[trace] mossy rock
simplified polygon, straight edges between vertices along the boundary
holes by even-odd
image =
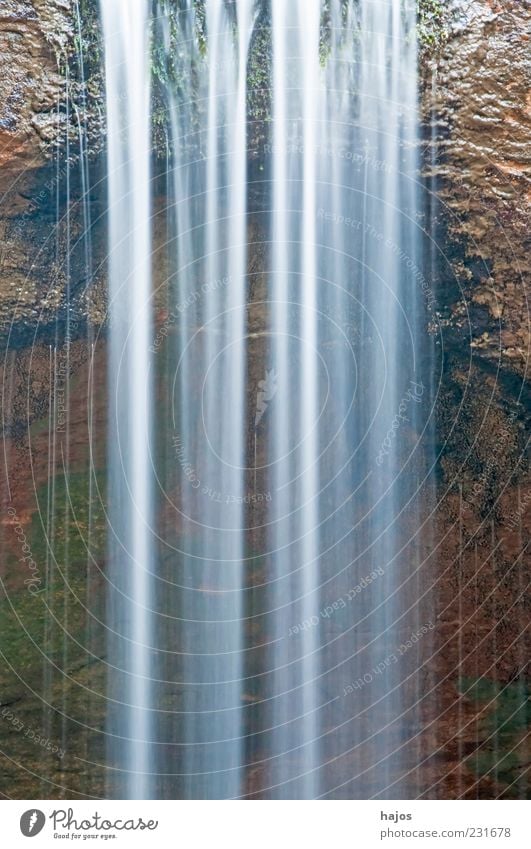
[[[529,789],[528,767],[530,758],[529,731],[531,724],[531,695],[527,681],[519,679],[506,685],[485,678],[473,679],[464,677],[460,679],[458,687],[460,693],[475,704],[482,711],[477,722],[477,747],[465,760],[467,767],[474,773],[481,777],[489,777],[507,789],[501,793],[508,798],[527,796]]]

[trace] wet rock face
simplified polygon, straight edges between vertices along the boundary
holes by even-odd
[[[85,186],[99,183],[99,167],[104,147],[101,105],[103,95],[99,75],[100,57],[96,41],[97,0],[2,0],[0,7],[0,54],[3,58],[0,79],[0,241],[3,247],[0,257],[0,346],[21,348],[29,343],[37,327],[46,335],[58,320],[60,334],[66,319],[66,287],[70,280],[70,319],[75,318],[80,327],[89,320],[99,324],[105,319],[100,305],[103,275],[87,268],[85,224],[91,212],[96,222],[90,236],[95,255],[105,229],[99,205],[104,189],[85,195]],[[89,276],[94,284],[87,287]]]
[[[479,682],[507,694],[529,692],[529,644],[525,625],[529,618],[529,595],[523,591],[524,545],[531,532],[531,487],[526,449],[530,405],[525,373],[529,351],[529,312],[525,289],[530,273],[531,151],[529,144],[531,129],[531,4],[514,0],[449,0],[449,37],[438,55],[432,55],[424,73],[423,100],[426,186],[435,193],[432,208],[435,243],[432,268],[433,284],[437,297],[437,320],[432,328],[443,364],[436,402],[440,476],[436,519],[439,548],[433,576],[439,620],[437,652],[432,668],[441,684],[438,690],[439,712],[435,734],[441,747],[444,798],[496,798],[526,792],[521,765],[529,762],[529,749],[521,749],[521,728],[514,726],[510,743],[503,738],[503,729],[486,733],[482,703],[473,696]],[[519,752],[512,764],[507,757],[496,775],[487,768],[497,752]]]
[[[58,305],[62,286],[52,232],[55,221],[55,188],[58,184],[53,161],[57,140],[65,134],[65,79],[59,63],[72,46],[74,32],[70,0],[3,0],[0,6],[0,54],[2,58],[2,72],[0,76],[0,236],[3,248],[0,258],[0,323],[3,335],[8,333],[12,321],[37,321],[43,310],[51,313]],[[50,292],[51,280],[55,283]]]
[[[58,56],[72,40],[73,35],[70,0],[3,0],[0,9],[0,52],[2,56],[2,74],[0,78],[0,166],[2,194],[12,188],[15,181],[18,185],[17,197],[8,205],[3,202],[1,213],[15,215],[25,206],[21,189],[33,171],[43,165],[46,160],[45,148],[58,136],[58,105],[64,96],[64,79],[58,71]]]
[[[509,462],[496,461],[498,480],[478,506],[478,515],[485,516],[495,507],[503,488],[523,480],[527,468],[524,460],[518,461],[525,441],[526,405],[529,401],[526,373],[529,350],[529,308],[525,291],[530,272],[531,168],[531,4],[511,0],[501,3],[491,0],[452,0],[448,14],[449,36],[441,51],[425,69],[423,104],[426,185],[435,193],[433,230],[436,245],[432,270],[438,302],[437,343],[444,352],[444,376],[439,396],[439,435],[442,454],[441,468],[447,485],[470,487],[481,477],[486,458],[478,456],[478,445],[486,454],[500,443],[497,432],[506,428],[519,449]]]
[[[480,796],[487,798],[518,792],[518,771],[530,762],[528,749],[498,786],[464,761],[467,752],[492,748],[492,731],[483,729],[483,701],[476,702],[467,683],[459,690],[459,675],[473,682],[484,679],[505,686],[530,687],[525,670],[531,647],[523,638],[531,614],[529,596],[522,593],[526,576],[521,550],[531,531],[531,488],[522,459],[526,436],[522,381],[529,344],[524,284],[530,271],[529,218],[531,199],[531,101],[530,86],[531,6],[527,0],[448,0],[451,27],[448,39],[426,69],[424,103],[427,174],[435,178],[438,246],[435,273],[445,360],[437,402],[441,476],[436,520],[438,557],[429,580],[434,583],[438,614],[436,654],[428,673],[442,684],[433,690],[433,740],[423,748],[440,756],[421,777],[433,797]],[[57,174],[53,157],[56,140],[66,135],[65,75],[58,71],[57,57],[72,49],[75,31],[70,0],[0,0],[0,196],[7,192],[0,206],[0,331],[11,329],[4,366],[12,404],[11,465],[17,477],[11,494],[25,523],[35,511],[31,474],[42,487],[48,482],[49,351],[46,329],[52,327],[64,301],[67,240],[64,155]],[[70,170],[69,239],[74,251],[69,258],[73,299],[72,312],[83,321],[89,310],[82,296],[87,277],[83,262],[81,193],[78,162]],[[87,442],[86,386],[88,353],[79,342],[71,350],[72,377],[77,379],[72,427],[72,457],[82,463]],[[263,316],[255,309],[249,312],[254,357],[249,372],[253,406],[262,372],[259,336]],[[22,767],[12,767],[5,787],[26,799],[36,795],[38,782]],[[87,793],[86,776],[59,760],[53,780]],[[42,707],[28,697],[15,708],[28,726],[38,728]],[[101,440],[98,468],[104,468],[106,400],[100,399],[94,427]],[[13,745],[19,762],[40,772],[38,747],[20,755],[21,734]],[[255,276],[250,300],[261,301],[266,280]],[[103,203],[93,202],[92,218],[104,231]],[[33,463],[24,436],[31,425],[36,428]],[[105,294],[92,319],[97,326],[105,319]],[[163,244],[162,218],[156,215],[155,243]],[[512,752],[518,738],[499,741],[502,751]],[[262,264],[257,252],[250,258],[252,274]],[[61,209],[59,233],[55,230],[57,192]],[[35,688],[41,686],[41,662],[35,664]],[[103,721],[104,707],[92,712],[95,724]],[[105,271],[99,271],[99,291],[105,293]],[[93,246],[104,243],[104,235],[94,232]],[[29,330],[17,337],[15,331],[26,322]],[[97,373],[104,374],[105,350]],[[91,789],[96,796],[103,792],[99,784]],[[82,690],[74,685],[69,700]],[[38,347],[31,348],[36,327]]]
[[[457,287],[461,290],[450,306],[449,325],[462,330],[461,337],[469,335],[470,346],[484,361],[523,375],[529,346],[529,314],[526,302],[525,283],[531,270],[530,248],[531,178],[531,5],[520,0],[475,0],[468,2],[452,0],[450,35],[442,53],[434,62],[425,97],[425,115],[434,121],[436,145],[434,163],[438,191],[451,241],[461,246],[461,263],[452,263]]]

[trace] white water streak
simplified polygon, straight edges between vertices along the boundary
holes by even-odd
[[[149,3],[145,0],[102,0],[101,7],[104,28],[108,135],[110,307],[110,354],[109,519],[111,527],[110,562],[110,626],[119,633],[111,643],[117,652],[109,658],[121,667],[119,674],[111,668],[111,693],[123,703],[122,722],[111,717],[109,725],[111,757],[125,772],[121,787],[126,798],[147,798],[154,792],[149,773],[152,768],[150,739],[152,735],[149,647],[151,640],[150,596],[152,547],[149,530],[152,522],[151,473],[149,463],[152,399],[149,370],[149,347],[151,343],[150,129]],[[122,683],[118,688],[112,684],[115,678]]]

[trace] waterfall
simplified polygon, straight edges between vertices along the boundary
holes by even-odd
[[[417,600],[422,549],[420,531],[430,508],[422,488],[427,460],[422,434],[430,412],[426,408],[425,280],[422,275],[417,178],[416,5],[408,0],[206,0],[158,1],[153,29],[165,116],[166,161],[161,171],[167,203],[150,217],[148,6],[139,0],[101,0],[105,35],[109,154],[110,280],[110,523],[109,572],[110,760],[123,795],[198,798],[399,798],[410,793],[411,743],[419,732],[418,689],[410,683],[423,660],[416,633],[423,624]],[[249,105],[264,92],[248,70],[264,38],[270,63],[259,70],[269,79],[270,115],[261,141]],[[151,234],[159,217],[164,220],[163,266],[151,284]]]
[[[152,769],[152,735],[150,665],[150,645],[152,641],[151,589],[152,583],[152,474],[149,459],[149,445],[153,404],[150,373],[151,317],[150,156],[150,88],[149,5],[147,0],[103,0],[101,7],[104,33],[108,139],[109,252],[109,409],[108,464],[109,474],[108,517],[110,530],[108,579],[109,585],[108,643],[109,693],[108,745],[110,766],[120,771],[119,796],[129,798],[148,798],[153,794]]]
[[[318,765],[316,698],[316,631],[309,630],[300,659],[294,658],[287,637],[296,603],[300,600],[301,618],[310,618],[317,603],[318,577],[318,510],[317,359],[317,262],[316,239],[317,156],[320,2],[288,4],[274,0],[272,6],[273,83],[272,246],[271,358],[278,385],[272,415],[270,438],[271,487],[274,494],[271,531],[272,611],[274,649],[270,662],[274,670],[271,695],[272,753],[277,762],[270,779],[275,787],[280,784],[280,795],[292,794],[310,798],[316,795],[315,769]],[[306,771],[299,788],[287,785],[290,776],[289,751],[302,748]],[[290,129],[295,123],[301,132],[297,139],[290,138]],[[301,150],[294,155],[290,153],[290,144]]]
[[[273,85],[271,262],[271,359],[278,385],[268,431],[272,504],[268,541],[272,585],[267,632],[270,638],[267,721],[261,725],[267,757],[263,793],[283,798],[345,795],[358,798],[403,791],[399,777],[407,759],[401,751],[411,657],[400,664],[400,676],[381,670],[417,622],[417,614],[408,610],[409,563],[418,564],[418,540],[409,537],[408,510],[418,522],[415,467],[421,449],[403,452],[404,433],[397,433],[396,424],[421,432],[420,329],[424,310],[415,272],[420,267],[415,178],[417,150],[415,6],[398,2],[286,3],[272,1]],[[368,575],[370,584],[353,594]]]
[[[246,353],[247,59],[253,20],[253,4],[245,0],[229,6],[220,0],[205,3],[206,56],[199,49],[194,5],[186,2],[170,24],[171,4],[161,4],[160,30],[169,63],[177,57],[180,88],[168,85],[167,98],[173,164],[167,181],[174,211],[170,225],[169,260],[172,272],[169,282],[170,312],[178,315],[178,331],[167,347],[168,366],[163,384],[173,380],[176,387],[169,416],[177,475],[174,484],[178,493],[174,522],[165,531],[165,540],[174,546],[167,574],[168,587],[165,610],[178,623],[174,633],[179,647],[171,669],[184,690],[177,723],[163,723],[165,739],[179,742],[178,770],[169,759],[164,768],[175,777],[178,793],[188,798],[233,798],[242,792],[243,739],[242,688],[244,655],[243,594],[245,548],[245,377]]]

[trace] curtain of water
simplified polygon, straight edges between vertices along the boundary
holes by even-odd
[[[302,617],[310,617],[316,604],[318,580],[317,500],[318,492],[317,385],[316,381],[317,335],[316,217],[317,125],[319,63],[320,1],[289,3],[272,0],[273,93],[273,131],[271,361],[277,385],[269,431],[271,474],[271,489],[273,493],[270,564],[273,590],[271,601],[271,636],[275,645],[270,662],[274,669],[267,712],[273,731],[268,749],[273,764],[270,778],[273,795],[315,796],[315,776],[318,760],[316,709],[316,632],[309,630],[302,653],[297,659],[286,639],[298,603]],[[305,777],[297,784],[290,784],[292,761],[305,763]],[[294,362],[298,373],[296,379],[302,391],[295,384]]]
[[[418,276],[415,4],[396,0],[270,0],[271,155],[264,164],[267,299],[262,305],[265,381],[255,410],[248,402],[248,291],[248,64],[261,3],[252,0],[158,3],[155,37],[166,69],[168,235],[165,319],[151,348],[158,385],[156,478],[148,468],[151,397],[148,354],[150,326],[147,3],[103,0],[109,133],[111,332],[111,605],[109,662],[123,671],[114,675],[109,726],[113,764],[124,771],[123,794],[223,798],[248,794],[284,798],[400,796],[408,767],[406,726],[416,730],[414,718],[404,719],[416,696],[407,683],[418,650],[396,664],[390,660],[419,619],[413,605],[418,583],[420,509],[414,495],[421,475],[416,438],[423,425],[423,383],[420,359],[423,298]],[[262,436],[270,495],[261,536],[246,530],[251,440],[254,431],[254,464]],[[259,561],[263,579],[257,592],[247,592],[247,569]],[[157,546],[150,542],[153,480],[157,480]],[[157,557],[157,581],[150,578]]]
[[[166,761],[165,772],[176,777],[168,782],[184,797],[226,798],[240,795],[242,780],[243,560],[245,555],[244,512],[246,241],[247,172],[246,155],[247,59],[255,4],[246,0],[232,4],[210,0],[203,5],[206,53],[200,49],[194,3],[183,3],[179,14],[164,2],[159,9],[160,30],[172,79],[167,90],[171,156],[169,192],[173,200],[170,219],[169,259],[172,270],[169,285],[170,312],[178,327],[162,380],[175,388],[169,419],[177,474],[174,482],[177,492],[176,524],[170,521],[164,531],[166,545],[172,545],[167,574],[169,585],[165,607],[170,618],[177,619],[178,652],[166,667],[180,683],[179,720],[162,722],[162,737],[179,747],[178,762]]]
[[[150,136],[150,99],[149,6],[148,0],[103,0],[101,7],[104,35],[108,134],[109,260],[110,341],[109,362],[109,529],[109,649],[107,658],[109,671],[108,751],[110,768],[120,770],[118,782],[110,772],[110,793],[126,798],[149,798],[154,792],[149,773],[153,770],[150,667],[152,570],[152,493],[149,447],[153,398],[150,387],[149,350],[151,343]]]
[[[272,501],[268,559],[273,586],[270,596],[267,708],[261,734],[266,763],[264,794],[283,797],[401,795],[400,775],[406,771],[404,717],[409,696],[406,683],[415,653],[384,675],[405,638],[419,619],[409,608],[415,595],[407,586],[418,565],[416,486],[417,480],[414,433],[422,430],[419,336],[423,296],[414,273],[419,267],[415,178],[417,151],[415,4],[388,2],[285,3],[272,1],[273,86],[271,267],[271,355],[278,386],[269,426]],[[359,581],[376,574],[358,596]]]

